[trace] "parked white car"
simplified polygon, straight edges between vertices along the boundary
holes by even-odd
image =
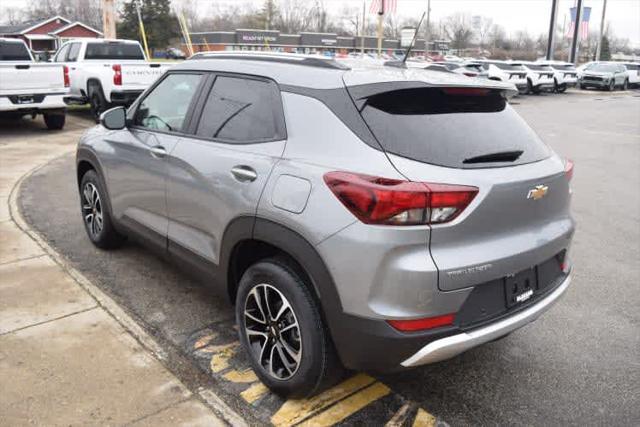
[[[472,65],[476,64],[481,66],[483,71],[481,73],[479,77],[484,77],[493,80],[508,82],[514,84],[520,92],[525,92],[527,89],[527,72],[521,64],[514,64],[503,61],[478,60],[465,63],[467,65]]]
[[[90,103],[94,115],[96,120],[102,112],[115,105],[129,106],[136,98],[171,66],[170,64],[155,63],[147,61],[142,48],[139,42],[130,40],[96,39],[78,39],[66,42],[60,48],[53,59],[54,62],[64,64],[69,68],[70,88],[70,95],[66,100],[71,103]]]
[[[554,90],[554,78],[553,80],[554,71],[549,66],[531,62],[510,62],[514,65],[520,65],[526,70],[527,86],[526,93],[539,93],[544,90]]]
[[[640,85],[640,63],[628,62],[623,62],[619,64],[626,66],[628,74],[628,84],[632,87],[636,87]]]
[[[538,63],[549,67],[553,70],[554,88],[555,91],[561,93],[565,91],[569,87],[576,87],[578,79],[577,74],[578,72],[573,63],[558,61],[539,61]]]
[[[67,70],[63,65],[43,63],[35,63],[32,55],[25,43],[21,40],[5,38],[0,38],[0,114],[19,117],[29,115],[34,117],[38,114],[42,114],[48,129],[62,129],[65,123],[66,107],[64,100],[69,91],[69,84]]]

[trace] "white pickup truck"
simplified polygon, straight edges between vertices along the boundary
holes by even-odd
[[[141,46],[137,41],[127,40],[97,39],[76,39],[64,43],[53,58],[53,62],[65,64],[68,68],[71,87],[71,93],[67,99],[67,103],[90,103],[92,111],[97,121],[100,114],[114,105],[121,105],[128,106],[148,87],[172,65],[147,62]]]
[[[48,129],[62,129],[65,123],[66,105],[63,98],[69,93],[69,84],[67,72],[64,66],[59,64],[35,63],[31,53],[24,42],[16,39],[0,38],[0,114],[6,116],[21,117],[29,114],[34,117],[38,114],[42,114]]]

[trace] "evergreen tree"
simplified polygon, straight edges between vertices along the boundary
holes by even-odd
[[[602,39],[602,42],[600,56],[600,61],[609,61],[611,58],[610,46],[608,36],[604,35]]]
[[[179,23],[176,16],[172,13],[170,0],[141,0],[141,14],[150,51],[157,49],[165,49],[169,44],[171,39],[176,37],[180,34]],[[123,38],[139,40],[142,44],[142,37],[140,33],[138,18],[136,7],[136,0],[131,0],[124,4],[123,12],[121,14],[121,21],[117,26],[117,33],[119,38]]]

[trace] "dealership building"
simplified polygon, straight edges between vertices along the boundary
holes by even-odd
[[[364,47],[365,53],[372,53],[377,52],[377,38],[370,36],[359,37],[339,36],[334,33],[325,33],[303,32],[295,35],[289,34],[283,34],[276,30],[237,29],[231,32],[225,32],[219,31],[190,33],[191,43],[195,51],[254,50],[266,50],[296,53],[314,53],[347,54],[351,52],[359,52]],[[393,40],[385,39],[382,43],[383,52],[390,54],[403,48],[400,40]],[[449,43],[442,41],[435,41],[429,45],[429,51],[446,51]],[[417,39],[413,52],[417,54],[424,54],[424,39]]]

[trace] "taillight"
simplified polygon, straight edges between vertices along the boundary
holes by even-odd
[[[399,225],[413,225],[442,223],[450,221],[459,215],[469,204],[478,192],[477,187],[444,184],[413,182],[345,172],[329,172],[324,175],[325,182],[331,190],[345,206],[361,221],[368,224]]]
[[[122,76],[121,65],[117,64],[113,64],[115,65],[112,65],[112,70],[114,71],[113,82],[114,85],[121,86],[122,84]]]
[[[63,68],[63,72],[64,86],[66,87],[70,87],[69,69],[68,66],[64,65]]]
[[[567,159],[565,161],[565,165],[564,170],[566,178],[570,181],[571,180],[573,176],[574,164],[571,160]]]
[[[390,325],[396,329],[403,332],[409,332],[432,329],[445,326],[450,326],[453,324],[455,317],[455,313],[420,319],[404,320],[386,320]]]

